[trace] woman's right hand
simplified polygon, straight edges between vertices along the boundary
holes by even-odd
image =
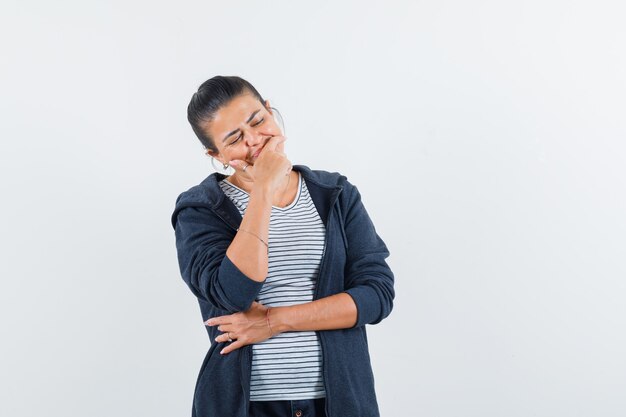
[[[270,137],[267,141],[253,164],[249,164],[245,161],[239,160],[231,160],[230,163],[236,170],[237,174],[249,181],[253,181],[255,185],[268,187],[269,191],[274,191],[281,185],[284,178],[291,171],[292,165],[284,152],[284,143],[287,137],[280,135]]]

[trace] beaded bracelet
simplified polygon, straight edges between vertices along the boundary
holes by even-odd
[[[273,336],[274,333],[271,327],[270,323],[269,314],[271,309],[272,308],[268,307],[266,312],[266,316],[268,327],[269,327],[271,336]]]

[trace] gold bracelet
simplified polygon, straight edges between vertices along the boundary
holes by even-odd
[[[256,234],[252,232],[248,231],[247,230],[238,228],[237,231],[242,231],[250,234],[258,238],[266,247],[269,254],[269,248],[268,243],[267,243],[260,237]]]

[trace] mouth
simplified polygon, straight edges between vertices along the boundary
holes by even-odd
[[[259,155],[264,148],[267,142],[271,137],[269,137],[265,139],[265,141],[255,153],[251,155],[250,159],[254,160],[258,158]]]
[[[256,160],[258,157],[260,153],[260,150],[258,150],[247,159],[253,164]]]

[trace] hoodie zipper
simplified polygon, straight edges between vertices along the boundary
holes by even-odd
[[[328,212],[328,216],[326,226],[325,244],[324,244],[318,279],[313,299],[317,301],[319,294],[319,289],[320,287],[319,278],[322,277],[325,270],[326,262],[326,247],[327,249],[330,233],[329,227],[331,223],[332,209],[335,203],[337,197],[341,191],[340,188],[336,193],[331,196],[331,203]],[[323,383],[326,397],[325,402],[325,413],[327,417],[331,417],[329,410],[330,391],[327,384],[328,376],[328,368],[327,359],[325,351],[325,341],[323,333],[317,330],[317,333],[320,340],[320,346],[322,354],[322,361]]]
[[[325,401],[325,413],[327,417],[331,417],[329,411],[329,390],[327,384],[327,366],[328,368],[327,361],[325,350],[325,346],[324,335],[319,331],[317,331],[318,336],[320,341],[320,347],[322,354],[322,363],[323,383],[325,391],[326,400]],[[325,242],[322,254],[322,258],[320,268],[318,275],[318,280],[314,296],[314,300],[318,300],[319,286],[319,277],[321,277],[324,269],[326,257],[326,248],[328,244],[328,226],[327,224],[326,231]],[[330,211],[329,213],[328,224],[330,224]]]

